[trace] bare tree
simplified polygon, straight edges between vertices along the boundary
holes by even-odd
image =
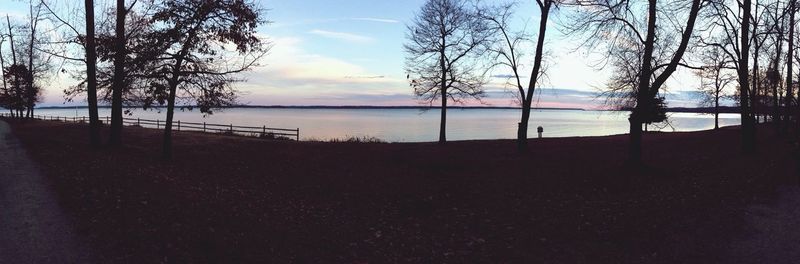
[[[6,38],[6,34],[0,34],[0,78],[3,82],[3,87],[1,92],[0,90],[0,107],[5,108],[10,111],[10,114],[12,118],[16,115],[11,105],[12,100],[11,97],[11,93],[8,86],[7,81],[5,77],[6,75],[5,60],[2,53],[3,47],[4,42],[5,44]]]
[[[704,29],[704,33],[700,38],[701,45],[708,47],[716,47],[722,50],[737,73],[738,79],[738,98],[742,127],[741,134],[742,148],[745,153],[751,153],[755,151],[755,132],[753,118],[751,111],[750,88],[749,76],[750,78],[749,63],[751,46],[752,14],[752,0],[737,1],[727,0],[711,0],[704,18],[708,23]]]
[[[752,38],[753,58],[752,81],[752,87],[754,98],[762,94],[761,100],[753,99],[754,108],[758,101],[762,106],[767,98],[767,94],[772,94],[773,111],[773,120],[776,125],[777,130],[780,126],[780,110],[777,90],[777,86],[771,86],[775,89],[771,92],[767,89],[771,82],[774,83],[774,80],[770,80],[761,69],[759,62],[762,55],[761,51],[766,47],[767,41],[773,35],[780,31],[781,25],[774,23],[770,23],[770,21],[775,22],[775,19],[770,19],[772,9],[766,3],[762,3],[757,0],[755,4],[755,8],[753,18],[753,31]],[[759,12],[760,7],[765,7],[760,10]]]
[[[10,20],[7,15],[8,29],[13,63],[5,69],[4,76],[6,83],[11,83],[11,88],[6,90],[14,95],[6,95],[6,100],[12,100],[6,104],[15,109],[17,117],[25,117],[29,118],[33,116],[35,106],[41,99],[41,87],[48,78],[51,69],[50,56],[42,52],[41,46],[48,41],[49,31],[40,31],[40,24],[43,20],[41,3],[29,1],[29,13],[26,21],[12,28]]]
[[[486,83],[485,68],[481,65],[483,61],[479,58],[486,43],[493,34],[480,15],[463,0],[427,0],[417,14],[412,24],[408,26],[407,41],[404,46],[407,55],[405,65],[405,69],[416,97],[431,105],[438,99],[441,103],[441,113],[439,143],[443,145],[446,141],[446,116],[448,99],[460,104],[466,99],[471,98],[480,100],[485,94],[482,87]]]
[[[647,123],[649,118],[658,115],[659,105],[663,105],[663,99],[657,96],[662,86],[681,63],[683,56],[687,49],[701,6],[701,0],[693,0],[685,14],[686,6],[678,2],[670,2],[670,6],[659,6],[657,1],[653,0],[642,2],[619,0],[574,0],[568,5],[579,8],[567,26],[569,32],[587,38],[584,44],[590,47],[605,46],[610,56],[616,54],[621,50],[636,50],[640,58],[635,89],[636,103],[629,118],[630,128],[629,158],[632,163],[641,163],[642,124]],[[670,48],[657,43],[671,39],[666,31],[670,24],[679,24],[673,17],[685,15],[686,19],[684,26],[676,31],[681,31],[678,47]],[[658,18],[665,18],[667,22],[657,24]],[[663,64],[655,57],[666,57]]]
[[[97,54],[97,34],[95,14],[95,0],[85,0],[83,4],[84,9],[80,10],[78,6],[70,6],[68,1],[61,2],[40,0],[42,5],[46,8],[47,14],[60,35],[60,39],[49,44],[48,50],[41,50],[63,61],[62,65],[74,65],[75,68],[62,66],[62,71],[67,72],[67,68],[73,74],[73,78],[79,80],[77,85],[64,90],[66,101],[72,101],[78,95],[86,94],[89,117],[89,137],[90,145],[97,147],[101,146],[100,131],[101,124],[98,111],[98,88],[97,71],[98,67]],[[85,31],[80,30],[80,22],[83,22]],[[101,24],[104,22],[101,17]]]
[[[17,117],[22,117],[22,106],[21,104],[22,100],[21,96],[23,92],[21,81],[22,76],[17,73],[19,71],[11,71],[11,68],[4,71],[3,79],[9,79],[9,82],[11,82],[12,88],[7,91],[13,94],[7,95],[8,105],[11,107],[12,111],[15,111]],[[15,47],[14,36],[14,32],[12,29],[12,25],[8,15],[6,15],[6,20],[7,24],[8,34],[10,45],[10,50],[12,57],[12,64],[8,67],[19,67],[17,60],[17,51]]]
[[[542,69],[543,51],[549,14],[554,5],[557,9],[558,2],[554,0],[535,0],[540,12],[540,17],[538,34],[535,53],[533,60],[533,66],[527,88],[523,87],[520,74],[522,54],[520,50],[520,44],[524,43],[527,38],[524,33],[520,33],[512,32],[509,21],[515,4],[508,4],[482,12],[481,16],[485,19],[489,21],[490,27],[494,31],[498,33],[499,38],[492,41],[489,48],[500,60],[499,64],[503,65],[511,69],[515,82],[514,84],[519,92],[518,97],[522,105],[522,114],[521,119],[518,125],[517,138],[518,151],[527,151],[527,134],[533,98],[539,79]]]
[[[703,69],[695,72],[701,79],[701,85],[699,89],[702,94],[701,106],[710,106],[714,108],[715,122],[715,129],[719,129],[719,100],[725,96],[725,89],[736,80],[735,75],[728,73],[728,68],[726,56],[718,47],[713,47],[703,51],[702,58],[704,65]]]

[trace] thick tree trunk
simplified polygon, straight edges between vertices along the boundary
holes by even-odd
[[[714,109],[715,117],[715,125],[714,129],[716,130],[719,129],[719,89],[717,89],[717,91],[715,95],[715,107],[714,105],[715,111]]]
[[[110,135],[110,145],[115,146],[120,146],[122,142],[121,136],[123,123],[122,110],[122,94],[125,83],[125,74],[124,67],[126,55],[125,52],[126,41],[125,32],[125,19],[126,13],[124,0],[117,0],[116,15],[116,27],[115,31],[116,35],[115,42],[114,75],[113,79],[112,98],[111,128]]]
[[[38,15],[31,18],[30,33],[30,42],[28,46],[28,72],[26,77],[27,81],[27,88],[25,94],[25,102],[27,109],[27,118],[32,118],[33,111],[33,107],[35,106],[36,97],[37,95],[34,89],[34,46],[36,34],[37,24]]]
[[[791,0],[789,4],[790,5],[789,24],[789,33],[787,58],[786,65],[787,63],[786,82],[786,91],[787,97],[786,101],[787,117],[791,115],[792,109],[795,109],[792,107],[793,97],[793,77],[792,75],[793,71],[794,37],[796,4],[795,0]],[[800,122],[796,122],[800,119],[795,118],[796,126],[795,126],[797,135],[800,135],[800,131],[797,131],[797,128],[800,128]],[[797,94],[800,96],[800,93]]]
[[[2,46],[0,41],[0,79],[2,79],[3,83],[3,91],[7,93],[8,92],[8,88],[5,76],[5,65],[4,58],[2,52]],[[14,113],[10,106],[9,105],[5,105],[5,107],[8,107],[12,118],[14,117]]]
[[[441,107],[440,111],[441,115],[440,119],[439,144],[441,145],[446,143],[446,123],[447,101],[448,97],[447,90],[448,87],[446,83],[447,79],[447,74],[448,70],[445,63],[445,49],[446,45],[444,36],[442,36],[442,47],[440,53],[440,68],[442,71],[440,87],[441,97]]]
[[[530,107],[526,100],[526,102],[523,102],[523,106],[521,120],[518,124],[517,139],[517,146],[519,152],[526,152],[528,149],[528,138],[527,133],[529,124],[530,112]]]
[[[740,46],[741,53],[739,61],[738,70],[740,89],[740,113],[742,125],[742,149],[744,153],[751,153],[755,152],[755,133],[753,129],[753,124],[749,105],[749,74],[748,70],[749,64],[749,41],[751,10],[751,0],[743,0],[742,9],[742,13]]]
[[[172,130],[172,126],[174,115],[175,100],[177,87],[177,82],[171,82],[168,100],[168,104],[166,121],[164,129],[164,134],[162,150],[163,159],[172,160],[172,139],[171,134]]]
[[[642,144],[642,126],[643,122],[642,118],[644,109],[647,109],[652,100],[649,100],[650,81],[655,34],[656,22],[656,0],[650,0],[648,7],[648,20],[647,33],[644,45],[644,52],[642,55],[641,71],[638,82],[637,105],[633,110],[629,118],[630,127],[629,138],[629,162],[636,164],[641,163]]]
[[[445,144],[446,142],[446,122],[447,104],[446,87],[441,87],[443,95],[441,99],[440,119],[439,144]]]
[[[527,92],[523,101],[522,117],[518,127],[518,137],[517,139],[518,151],[523,152],[528,150],[527,139],[527,134],[531,111],[533,95],[536,88],[536,84],[541,67],[543,53],[543,49],[546,33],[547,23],[552,0],[545,0],[543,6],[541,6],[540,24],[534,61],[534,66],[532,70]]]
[[[789,4],[789,51],[786,57],[786,93],[789,98],[786,102],[786,108],[788,111],[787,115],[792,115],[790,114],[793,108],[792,106],[792,96],[793,98],[792,91],[794,88],[792,76],[792,67],[794,60],[794,16],[796,11],[795,9],[797,4],[795,0],[792,0]],[[800,112],[796,112],[797,116],[795,118],[795,134],[800,136],[800,130],[797,129],[800,128],[800,122],[798,122],[800,116]],[[800,89],[797,94],[798,98],[800,98]]]
[[[90,136],[90,145],[93,147],[99,147],[101,143],[100,138],[100,123],[98,111],[96,87],[97,87],[96,72],[96,63],[97,59],[96,55],[94,13],[94,5],[93,0],[85,0],[86,22],[86,44],[85,48],[86,52],[87,82],[87,95],[90,129],[89,138]]]

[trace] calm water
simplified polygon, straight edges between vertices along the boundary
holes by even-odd
[[[319,139],[344,138],[352,136],[371,136],[392,142],[415,142],[434,141],[438,140],[439,118],[439,110],[422,111],[415,109],[264,109],[238,108],[219,112],[205,118],[197,111],[176,112],[176,120],[188,122],[202,122],[240,125],[245,126],[263,126],[282,128],[300,128],[301,139]],[[628,133],[627,112],[606,111],[554,110],[535,110],[532,115],[529,133],[531,137],[536,137],[536,127],[543,126],[545,137],[596,136]],[[514,109],[448,109],[447,132],[448,140],[488,139],[506,139],[515,138],[517,125],[520,117],[520,110]],[[670,113],[670,119],[675,131],[690,131],[713,129],[713,115],[689,113]],[[36,114],[64,116],[88,116],[87,109],[39,109]],[[164,120],[166,112],[135,110],[132,117]],[[739,125],[740,121],[738,114],[720,114],[720,126]],[[100,109],[100,116],[110,116],[110,109]],[[673,131],[673,128],[667,127],[660,131]]]

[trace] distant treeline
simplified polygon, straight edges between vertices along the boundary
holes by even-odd
[[[266,106],[262,105],[238,105],[234,106],[227,106],[221,108],[252,108],[275,109],[439,109],[439,106],[368,106],[370,105],[362,106],[338,106],[316,105],[304,105],[300,106],[284,105],[270,105]],[[481,106],[456,106],[447,108],[451,109],[521,109],[521,107]],[[37,109],[84,109],[88,106],[46,106],[44,107],[37,107]],[[576,110],[583,111],[586,109],[578,108],[533,108],[531,109],[544,110]],[[197,108],[197,106],[183,106],[183,108]],[[111,108],[111,106],[98,106],[98,108]],[[129,108],[142,108],[140,107],[126,107]],[[163,107],[150,107],[157,109]],[[179,109],[182,106],[178,106]]]
[[[315,105],[305,105],[301,106],[285,105],[239,105],[224,107],[229,109],[236,108],[250,108],[273,109],[439,109],[439,106],[371,106],[367,105],[361,106],[337,106]],[[714,107],[675,107],[675,108],[666,108],[666,112],[708,113],[715,113]],[[493,106],[452,106],[448,109],[521,109],[521,107]],[[37,109],[86,109],[88,106],[46,106],[44,107],[37,107]],[[719,113],[739,113],[739,107],[723,106],[719,106]],[[531,109],[542,110],[569,110],[586,111],[592,109],[572,108],[546,108],[548,107],[539,108],[535,107]],[[111,108],[111,106],[98,106],[98,108]],[[184,106],[184,108],[196,108],[196,106]],[[630,111],[630,109],[623,109],[623,111]]]
[[[716,111],[714,107],[683,107],[665,108],[665,112],[671,112],[692,113],[706,113],[710,114],[719,113],[740,113],[740,108],[737,106],[720,106]],[[622,111],[630,111],[630,108],[626,108]]]

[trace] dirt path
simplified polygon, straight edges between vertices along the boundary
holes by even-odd
[[[800,187],[786,187],[780,190],[780,196],[774,203],[755,205],[751,206],[744,211],[749,228],[740,240],[730,242],[733,257],[732,263],[798,263],[800,259]]]
[[[18,140],[10,133],[10,127],[6,122],[0,121],[0,263],[85,263],[90,262],[89,253],[77,237],[72,227],[59,206],[55,195],[35,164],[28,157],[26,152],[21,147]]]

